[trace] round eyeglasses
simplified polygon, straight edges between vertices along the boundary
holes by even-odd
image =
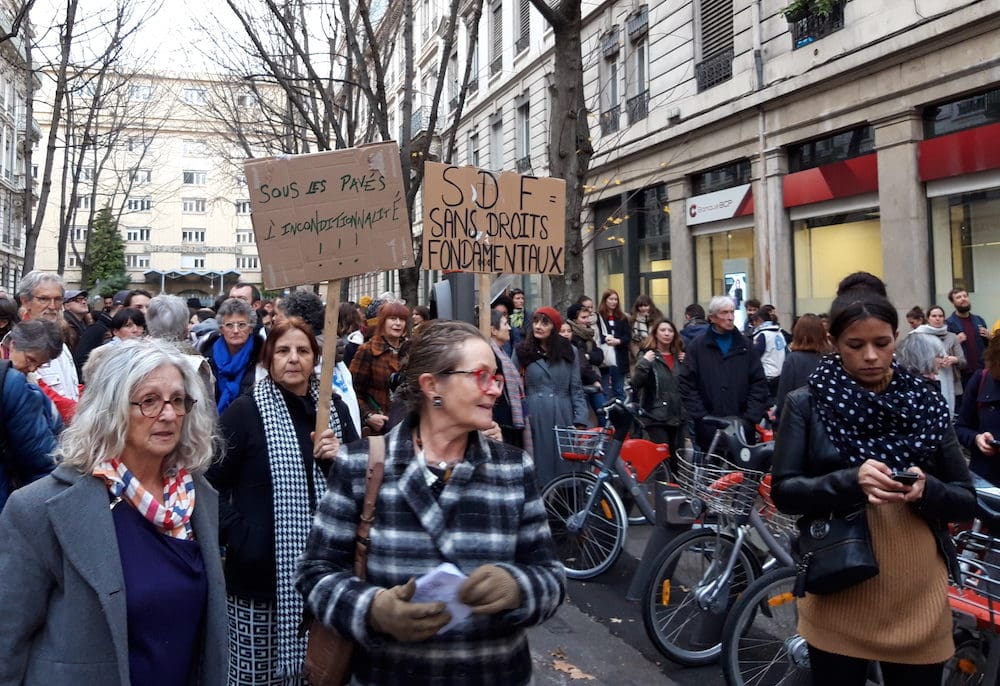
[[[478,370],[456,370],[441,372],[442,375],[450,375],[461,374],[474,376],[479,389],[484,392],[488,391],[494,386],[502,391],[505,381],[503,374],[497,373],[492,373],[484,369]]]
[[[189,396],[186,395],[182,396],[177,396],[167,399],[157,396],[148,396],[137,402],[129,402],[130,405],[138,407],[142,415],[147,418],[156,418],[161,415],[165,406],[169,403],[173,409],[175,414],[179,416],[183,416],[190,412],[197,400]]]

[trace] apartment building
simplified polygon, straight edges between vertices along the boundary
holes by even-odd
[[[241,165],[249,153],[227,130],[240,115],[254,110],[257,97],[222,79],[162,74],[118,75],[119,81],[102,102],[102,124],[90,132],[83,128],[84,117],[75,117],[75,127],[60,126],[56,147],[62,152],[68,147],[71,155],[56,154],[52,177],[54,182],[39,240],[36,263],[39,269],[58,271],[60,222],[67,226],[63,274],[68,284],[79,285],[88,232],[95,212],[109,206],[125,242],[126,266],[134,288],[198,298],[207,304],[238,280],[261,284],[260,266],[250,220],[250,197]],[[43,94],[37,113],[44,128],[48,127],[50,99]],[[70,159],[66,185],[59,188],[66,159]],[[87,95],[89,85],[75,84],[82,97]]]
[[[26,96],[28,89],[28,76],[21,34],[0,44],[0,289],[12,294],[23,272],[24,256],[24,217],[25,185],[31,181],[25,171],[24,150],[25,140],[37,140],[39,131],[37,123],[28,121],[26,113]],[[0,3],[0,31],[7,33],[17,9],[11,2]]]
[[[969,289],[978,310],[1000,316],[1000,279],[990,267],[1000,261],[1000,56],[1000,5],[986,0],[912,0],[805,2],[786,0],[691,0],[673,3],[584,2],[583,47],[586,97],[594,154],[587,193],[585,283],[592,296],[613,286],[628,304],[643,291],[678,320],[685,306],[723,292],[774,302],[783,318],[827,309],[840,276],[863,268],[884,277],[899,308],[944,301],[953,284]],[[551,31],[527,0],[487,0],[478,34],[479,47],[453,162],[546,175],[553,43]],[[454,54],[441,56],[438,32],[447,4],[444,0],[422,0],[418,79],[420,98],[431,90],[439,59],[455,60],[445,92],[453,92],[466,52],[471,2],[464,7]],[[535,303],[546,299],[545,279],[524,278]]]

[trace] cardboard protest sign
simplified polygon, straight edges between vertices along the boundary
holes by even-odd
[[[252,159],[245,161],[245,171],[250,192],[253,225],[265,287],[273,289],[346,277],[374,271],[414,266],[411,231],[403,189],[399,150],[394,141],[355,148],[295,156]]]
[[[479,273],[563,274],[565,269],[565,228],[566,194],[564,180],[520,175],[511,172],[495,173],[473,167],[461,167],[429,162],[425,164],[423,219],[424,269],[457,270]]]

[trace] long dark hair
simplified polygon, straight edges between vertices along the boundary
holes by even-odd
[[[537,318],[543,318],[553,324],[552,332],[546,342],[547,350],[543,348],[541,342],[535,337],[533,328],[529,322],[525,322],[523,339],[517,344],[516,351],[518,362],[522,368],[533,362],[543,358],[552,363],[562,360],[575,364],[576,360],[575,349],[569,341],[561,336],[554,323],[542,313],[535,313],[533,320]]]

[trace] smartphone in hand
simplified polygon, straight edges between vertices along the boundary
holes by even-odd
[[[906,471],[894,470],[891,475],[891,478],[899,483],[910,486],[912,486],[920,477],[917,473]]]

